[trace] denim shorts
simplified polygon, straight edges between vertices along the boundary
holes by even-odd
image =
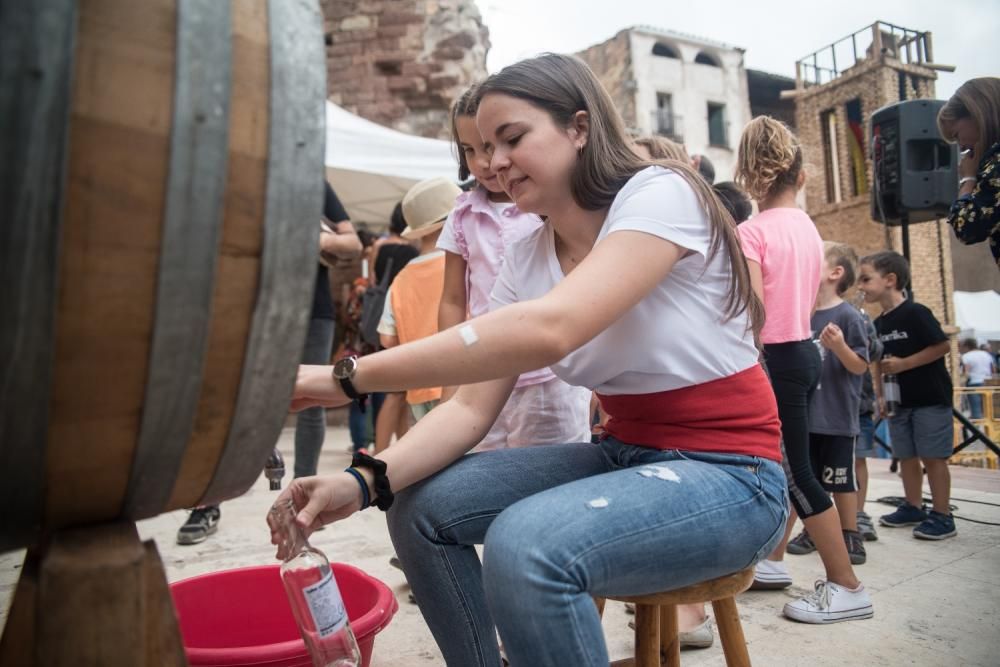
[[[953,450],[953,423],[952,408],[948,406],[925,406],[912,408],[900,408],[890,420],[889,425],[894,457],[901,459],[907,459],[916,457],[945,459],[951,457]]]
[[[877,457],[876,446],[874,438],[875,434],[875,426],[872,413],[859,414],[859,434],[855,441],[855,458],[873,458]]]

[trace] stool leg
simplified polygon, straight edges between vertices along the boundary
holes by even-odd
[[[726,661],[727,667],[751,667],[750,657],[747,650],[746,643],[734,597],[712,601],[713,608]]]
[[[652,605],[636,604],[635,651],[635,667],[659,667],[660,663],[659,656],[659,605]]]
[[[663,660],[668,667],[680,667],[680,647],[678,633],[678,621],[676,605],[661,605],[660,610],[660,646]]]

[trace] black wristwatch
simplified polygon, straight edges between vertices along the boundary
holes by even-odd
[[[365,407],[365,403],[368,397],[367,393],[359,393],[353,385],[352,380],[358,368],[358,357],[353,355],[339,360],[333,365],[332,372],[332,376],[340,385],[346,395],[350,398],[358,401],[361,411],[364,412]]]

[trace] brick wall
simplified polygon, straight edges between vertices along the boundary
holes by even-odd
[[[864,141],[866,181],[870,190],[872,181],[872,166],[868,154],[870,147],[870,115],[880,107],[901,101],[899,93],[900,71],[903,75],[906,99],[934,96],[934,71],[920,67],[905,65],[891,59],[883,58],[860,62],[831,82],[800,91],[795,97],[797,130],[803,149],[807,173],[805,192],[805,206],[824,239],[849,243],[860,257],[885,248],[902,252],[902,239],[899,227],[887,228],[870,217],[870,192],[852,195],[849,145],[847,139],[847,101],[860,99]],[[910,225],[910,255],[913,289],[917,301],[929,307],[948,332],[953,331],[955,315],[952,293],[954,286],[950,228],[943,220]],[[821,122],[821,114],[832,109],[836,116],[838,171],[835,175],[841,185],[842,201],[828,202]],[[954,344],[950,362],[953,373],[957,367],[957,348]]]
[[[623,30],[610,39],[575,54],[586,62],[598,77],[608,92],[624,120],[626,127],[637,127],[634,75],[628,30]]]
[[[416,135],[445,139],[450,137],[448,111],[452,102],[472,83],[486,76],[485,60],[489,45],[488,33],[473,0],[322,0],[328,44],[327,49],[328,98],[350,111],[375,122]]]

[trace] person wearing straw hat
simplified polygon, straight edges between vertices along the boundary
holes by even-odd
[[[389,348],[438,333],[437,316],[443,288],[445,264],[445,252],[436,248],[437,241],[455,199],[462,192],[458,186],[442,176],[416,183],[407,193],[402,202],[403,216],[409,223],[401,235],[404,239],[420,241],[419,255],[407,264],[390,286],[381,320],[378,329],[383,347]],[[441,400],[441,387],[407,390],[406,399],[416,420],[427,414]]]

